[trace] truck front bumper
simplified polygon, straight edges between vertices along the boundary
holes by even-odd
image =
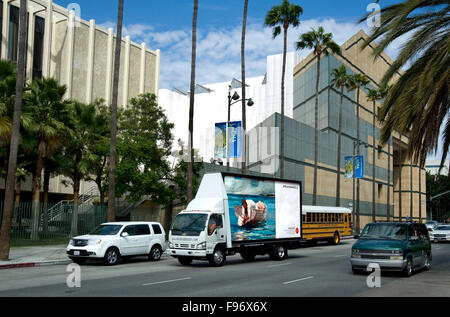
[[[188,257],[201,258],[205,258],[207,257],[207,253],[206,250],[202,250],[178,249],[168,249],[168,253],[173,257]]]

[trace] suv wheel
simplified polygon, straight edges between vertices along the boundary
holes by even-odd
[[[119,253],[117,249],[115,248],[109,248],[106,252],[104,258],[105,265],[106,264],[111,266],[114,265],[118,262],[119,258]]]
[[[160,247],[158,246],[153,246],[149,254],[149,260],[154,261],[158,261],[160,260],[162,255],[162,251]]]

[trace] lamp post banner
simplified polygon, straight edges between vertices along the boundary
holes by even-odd
[[[355,163],[354,161],[355,167],[355,178],[363,178],[364,176],[364,156],[356,156],[355,159]]]
[[[344,158],[345,164],[345,172],[344,177],[347,178],[353,178],[353,157],[351,156],[347,156]]]
[[[216,123],[215,126],[215,141],[214,154],[214,158],[219,159],[217,158],[222,158],[222,159],[227,157],[227,141],[226,143],[227,137],[227,124],[226,122],[224,123]]]
[[[236,121],[234,122],[230,122],[229,125],[229,157],[232,158],[240,158],[242,153],[242,122],[240,121]]]

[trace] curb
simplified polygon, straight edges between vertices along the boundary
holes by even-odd
[[[38,267],[56,265],[60,265],[69,264],[73,262],[70,260],[59,260],[61,261],[57,261],[37,262],[17,263],[13,264],[0,264],[0,270],[10,269],[23,268],[27,268]]]

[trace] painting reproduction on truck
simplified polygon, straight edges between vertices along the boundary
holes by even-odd
[[[298,212],[294,212],[294,217],[288,217],[288,224],[284,220],[280,221],[280,216],[286,212],[292,214],[292,210],[299,210],[299,198],[295,195],[291,195],[294,199],[285,211],[286,205],[277,203],[277,199],[286,189],[279,184],[273,181],[257,180],[248,178],[228,176],[224,178],[226,192],[228,196],[231,235],[233,241],[260,240],[269,240],[281,237],[285,238],[286,233],[289,237],[294,237],[299,234],[300,226],[300,218],[295,216]]]

